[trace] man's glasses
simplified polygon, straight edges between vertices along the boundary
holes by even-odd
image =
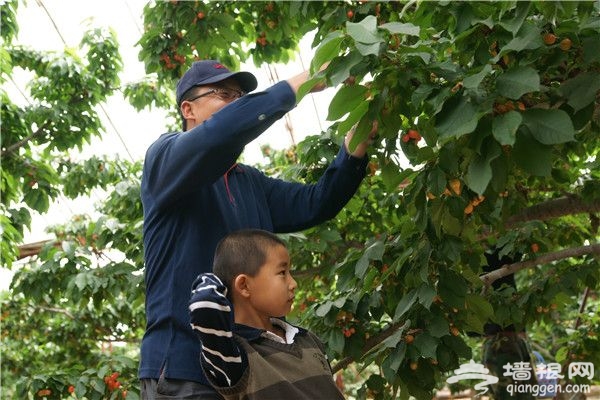
[[[214,94],[222,100],[225,101],[232,101],[241,97],[247,93],[239,89],[223,88],[215,88],[191,98],[185,100],[191,102],[208,95]]]

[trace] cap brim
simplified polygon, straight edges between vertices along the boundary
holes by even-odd
[[[196,85],[203,85],[207,84],[220,82],[227,79],[231,78],[237,81],[241,89],[247,93],[252,91],[257,88],[257,80],[255,76],[251,73],[243,71],[233,72],[218,75],[203,81]]]

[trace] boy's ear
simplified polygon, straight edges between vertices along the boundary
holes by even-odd
[[[251,297],[250,296],[250,291],[248,285],[249,276],[245,274],[240,274],[234,279],[233,284],[233,291],[239,295],[240,295],[245,298]]]

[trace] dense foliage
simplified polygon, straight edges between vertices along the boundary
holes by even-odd
[[[270,172],[288,178],[314,182],[333,156],[343,134],[357,124],[357,141],[366,136],[374,119],[379,123],[378,137],[370,154],[369,174],[359,193],[335,220],[308,231],[287,236],[302,291],[293,317],[322,336],[337,370],[343,368],[347,394],[359,398],[429,398],[455,368],[478,354],[478,342],[465,334],[481,332],[486,321],[526,328],[532,343],[550,361],[584,360],[600,366],[598,299],[600,183],[598,160],[600,121],[600,12],[597,2],[229,2],[171,1],[151,3],[145,8],[140,58],[154,78],[122,90],[137,108],[172,104],[174,82],[195,59],[217,58],[233,68],[249,58],[256,64],[289,61],[303,36],[314,32],[313,72],[330,63],[311,83],[324,80],[338,89],[329,107],[330,129],[310,137],[289,152],[270,152]],[[2,83],[19,67],[31,71],[30,105],[18,106],[2,92],[2,263],[9,267],[18,256],[24,228],[29,225],[32,212],[45,212],[58,194],[75,198],[100,187],[108,193],[98,208],[99,218],[80,216],[50,229],[56,238],[19,270],[2,301],[3,391],[15,398],[37,397],[118,398],[128,389],[127,398],[136,398],[137,345],[144,328],[139,186],[140,163],[95,158],[74,163],[68,153],[102,131],[94,108],[119,86],[120,58],[111,32],[92,31],[83,38],[81,48],[51,55],[10,45],[16,31],[16,3],[2,4]],[[485,251],[493,249],[522,260],[508,268],[481,277]],[[490,290],[494,279],[515,271],[518,289]]]

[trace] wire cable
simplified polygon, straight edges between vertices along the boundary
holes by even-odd
[[[127,0],[123,0],[123,2],[125,5],[128,11],[129,15],[133,21],[134,25],[135,25],[137,30],[140,35],[140,37],[143,33],[138,21],[135,17],[131,8],[128,1]]]
[[[66,41],[60,32],[57,25],[42,1],[43,0],[36,0],[37,4],[43,9],[49,18],[54,27],[55,30],[59,36],[64,45],[66,46]]]
[[[318,124],[320,130],[323,131],[323,128],[319,114],[318,108],[316,104],[315,100],[313,96],[310,96],[313,106],[317,120]],[[306,69],[302,56],[302,52],[300,48],[297,53],[303,70],[307,70]]]
[[[124,147],[125,150],[132,162],[136,162],[135,161],[124,140],[122,136],[117,128],[112,121],[112,120],[108,113],[102,104],[99,104],[100,108],[115,132],[115,133]],[[44,4],[42,0],[36,0],[37,4],[41,6],[50,20],[65,47],[67,47],[67,44],[58,27],[54,19]]]
[[[284,116],[285,123],[285,127],[289,133],[292,145],[296,147],[296,142],[293,125],[290,113],[286,113]],[[269,74],[269,79],[271,84],[275,84],[276,82],[280,81],[280,79],[275,66],[267,65],[267,69]]]

